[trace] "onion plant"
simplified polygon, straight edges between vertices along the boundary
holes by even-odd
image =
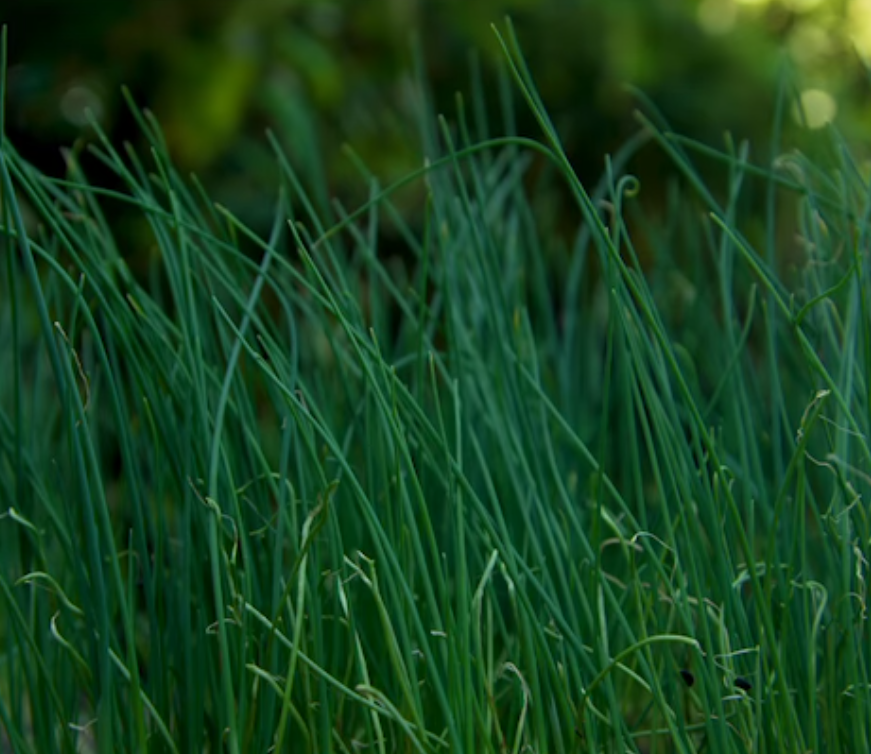
[[[296,171],[281,147],[293,134],[269,136],[276,170],[273,224],[265,232],[250,226],[175,168],[154,118],[130,104],[150,147],[146,152],[111,143],[96,125],[87,151],[69,149],[64,177],[41,174],[4,137],[0,147],[0,750],[19,752],[511,752],[861,752],[871,747],[868,614],[871,324],[868,250],[871,204],[866,175],[833,131],[829,162],[783,152],[784,93],[774,113],[769,156],[753,160],[746,145],[708,146],[674,135],[652,105],[642,104],[638,136],[605,161],[601,181],[587,186],[576,174],[508,26],[499,34],[508,70],[493,109],[479,80],[451,119],[436,118],[421,87],[420,170],[387,187],[349,150],[361,176],[359,204],[330,203],[324,177]],[[645,186],[629,171],[639,152],[664,154],[671,173],[659,202],[645,203]],[[516,134],[511,113],[529,107],[541,127],[535,138]],[[141,247],[134,264],[116,220],[133,217]]]

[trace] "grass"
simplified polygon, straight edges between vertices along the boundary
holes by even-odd
[[[0,301],[0,725],[3,751],[310,752],[868,752],[871,735],[868,626],[869,336],[868,187],[848,149],[832,135],[836,162],[822,167],[798,154],[753,164],[744,145],[718,151],[673,135],[656,111],[646,106],[639,137],[607,162],[603,180],[589,191],[574,174],[509,28],[501,36],[516,88],[542,125],[541,142],[498,131],[478,102],[452,126],[425,114],[419,125],[425,167],[386,189],[356,159],[368,197],[354,211],[315,200],[329,191],[295,172],[273,138],[279,181],[272,231],[263,238],[174,169],[153,119],[133,108],[153,149],[143,156],[99,138],[90,155],[115,177],[112,189],[91,184],[74,149],[63,180],[38,173],[4,139],[0,153]],[[640,149],[663,149],[675,170],[662,215],[646,212],[626,165]],[[133,274],[112,228],[120,207],[146,222],[152,252],[147,270]],[[558,182],[574,196],[576,234],[565,244],[543,197]],[[404,243],[402,254],[382,252],[385,228]],[[420,222],[400,213],[396,198],[421,208]],[[779,151],[781,102],[774,118],[773,149]],[[516,107],[505,86],[502,109]],[[710,185],[713,164],[724,181]]]

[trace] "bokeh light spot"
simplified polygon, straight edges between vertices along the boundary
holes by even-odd
[[[87,125],[89,121],[89,112],[98,123],[102,118],[104,109],[100,96],[90,87],[80,84],[76,84],[69,87],[62,96],[59,105],[61,113],[65,120],[77,127],[82,127]]]
[[[808,68],[818,64],[822,58],[832,53],[833,43],[831,34],[824,28],[819,25],[811,23],[801,23],[796,26],[789,38],[789,49],[794,59],[802,66]]]
[[[819,129],[832,122],[837,114],[837,105],[833,97],[826,91],[819,89],[807,89],[802,92],[798,102],[794,108],[793,115],[797,122],[806,126],[811,129]]]
[[[850,0],[847,15],[848,20],[847,33],[860,54],[867,59],[871,59],[871,0]]]
[[[733,0],[702,0],[697,9],[697,20],[701,28],[710,35],[724,34],[730,31],[735,25],[737,10]]]

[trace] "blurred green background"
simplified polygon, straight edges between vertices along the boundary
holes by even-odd
[[[785,57],[794,65],[809,124],[817,127],[833,119],[858,144],[871,125],[871,110],[864,59],[871,55],[871,0],[438,0],[355,0],[347,2],[292,0],[6,0],[0,15],[9,28],[8,133],[17,147],[42,168],[56,173],[63,169],[60,147],[88,134],[85,110],[91,110],[114,140],[138,140],[138,130],[123,101],[121,87],[128,86],[136,102],[157,114],[178,165],[201,174],[215,197],[258,225],[270,214],[276,167],[263,132],[273,128],[299,170],[335,196],[362,198],[359,176],[339,148],[347,141],[385,182],[420,165],[413,49],[417,46],[437,110],[453,115],[457,90],[469,94],[473,68],[479,66],[488,96],[487,109],[501,122],[496,71],[502,59],[489,23],[511,16],[544,98],[584,181],[593,181],[601,173],[604,153],[614,151],[637,127],[632,114],[638,103],[623,85],[637,85],[659,106],[679,131],[720,145],[725,131],[763,147],[768,142],[781,63]],[[516,130],[538,136],[533,122],[520,109]]]

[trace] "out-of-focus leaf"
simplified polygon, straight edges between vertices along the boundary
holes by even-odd
[[[172,78],[163,82],[157,101],[156,110],[165,130],[170,147],[189,167],[199,168],[209,165],[232,142],[244,117],[256,79],[258,67],[255,55],[242,44],[226,42],[217,46],[203,44],[181,47]]]

